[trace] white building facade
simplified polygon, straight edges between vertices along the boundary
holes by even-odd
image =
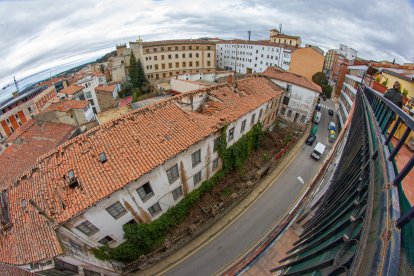
[[[104,75],[100,76],[88,75],[82,79],[77,82],[77,86],[78,85],[84,86],[83,92],[86,99],[90,102],[92,109],[93,110],[95,114],[101,112],[101,111],[97,97],[95,92],[95,88],[100,85],[107,85],[107,83]]]
[[[289,69],[291,53],[294,49],[294,47],[276,43],[272,43],[267,41],[238,41],[221,41],[216,44],[216,55],[217,59],[216,61],[217,65],[220,69],[233,70],[238,73],[245,74],[265,71],[268,66],[277,66],[287,70]]]

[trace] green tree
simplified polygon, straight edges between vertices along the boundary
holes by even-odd
[[[406,98],[408,96],[408,92],[409,92],[405,87],[402,91],[402,93]]]
[[[140,84],[139,80],[138,71],[138,64],[134,54],[132,50],[131,52],[130,63],[129,72],[129,76],[133,87],[135,88],[139,88],[139,84]]]
[[[331,95],[333,90],[332,86],[331,86],[328,84],[323,84],[322,87],[322,91],[326,97],[326,98],[330,99],[328,98],[331,98]]]
[[[138,88],[141,90],[139,91],[143,91],[143,88],[147,85],[148,81],[146,76],[140,59],[138,59],[137,64],[137,69],[136,67],[137,73],[137,78]]]
[[[102,74],[104,74],[105,69],[103,64],[101,64],[100,63],[99,68]]]
[[[327,84],[328,82],[324,73],[320,72],[315,73],[312,77],[312,81],[317,84],[321,86],[323,85],[321,84]]]

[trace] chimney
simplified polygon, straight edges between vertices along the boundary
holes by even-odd
[[[248,34],[248,41],[252,40],[251,39],[251,32],[249,29]]]
[[[14,91],[12,94],[13,98],[17,98],[18,96],[18,91]]]

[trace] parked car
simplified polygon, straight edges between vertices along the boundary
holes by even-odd
[[[311,134],[307,139],[306,142],[307,145],[312,145],[316,139],[316,136]]]
[[[320,158],[323,154],[325,150],[326,146],[319,142],[318,142],[313,151],[311,154],[311,157],[315,158],[313,159],[319,160]]]
[[[335,123],[331,121],[328,125],[328,130],[332,130],[336,131],[336,127]]]
[[[321,105],[318,103],[316,106],[316,110],[319,110],[317,111],[321,110]]]
[[[329,115],[333,116],[334,115],[334,111],[331,109],[329,109],[328,112]]]
[[[314,117],[314,122],[315,124],[319,124],[319,123],[321,119],[321,112],[316,112],[315,116]]]

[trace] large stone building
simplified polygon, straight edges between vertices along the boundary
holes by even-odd
[[[127,80],[131,50],[137,59],[140,59],[147,77],[151,80],[157,80],[169,78],[176,75],[188,73],[207,72],[213,71],[216,66],[215,62],[216,58],[216,54],[215,41],[207,39],[193,39],[171,40],[144,42],[139,38],[137,41],[129,43],[130,48],[125,47],[127,45],[117,46],[117,57],[113,57],[109,59],[108,69],[111,71],[112,81],[118,81],[122,82]]]
[[[155,103],[112,120],[74,138],[39,158],[37,162],[13,180],[6,182],[0,194],[2,205],[0,220],[2,231],[0,235],[0,262],[19,266],[33,272],[40,272],[45,275],[62,275],[62,270],[72,274],[105,275],[118,275],[114,263],[102,261],[93,256],[90,249],[106,244],[115,247],[124,241],[123,225],[129,223],[140,223],[155,219],[179,202],[189,192],[200,187],[201,183],[215,174],[222,165],[216,147],[225,125],[227,145],[231,146],[260,121],[266,130],[275,120],[280,104],[283,89],[266,78],[257,76],[240,80],[231,85],[223,84],[175,96],[167,100]]]
[[[288,46],[282,43],[278,43],[270,42],[265,40],[259,41],[229,40],[224,40],[216,43],[217,61],[217,66],[222,69],[236,71],[237,73],[246,74],[260,72],[264,72],[268,66],[278,66],[288,71],[291,60],[291,54],[296,48],[293,46]]]

